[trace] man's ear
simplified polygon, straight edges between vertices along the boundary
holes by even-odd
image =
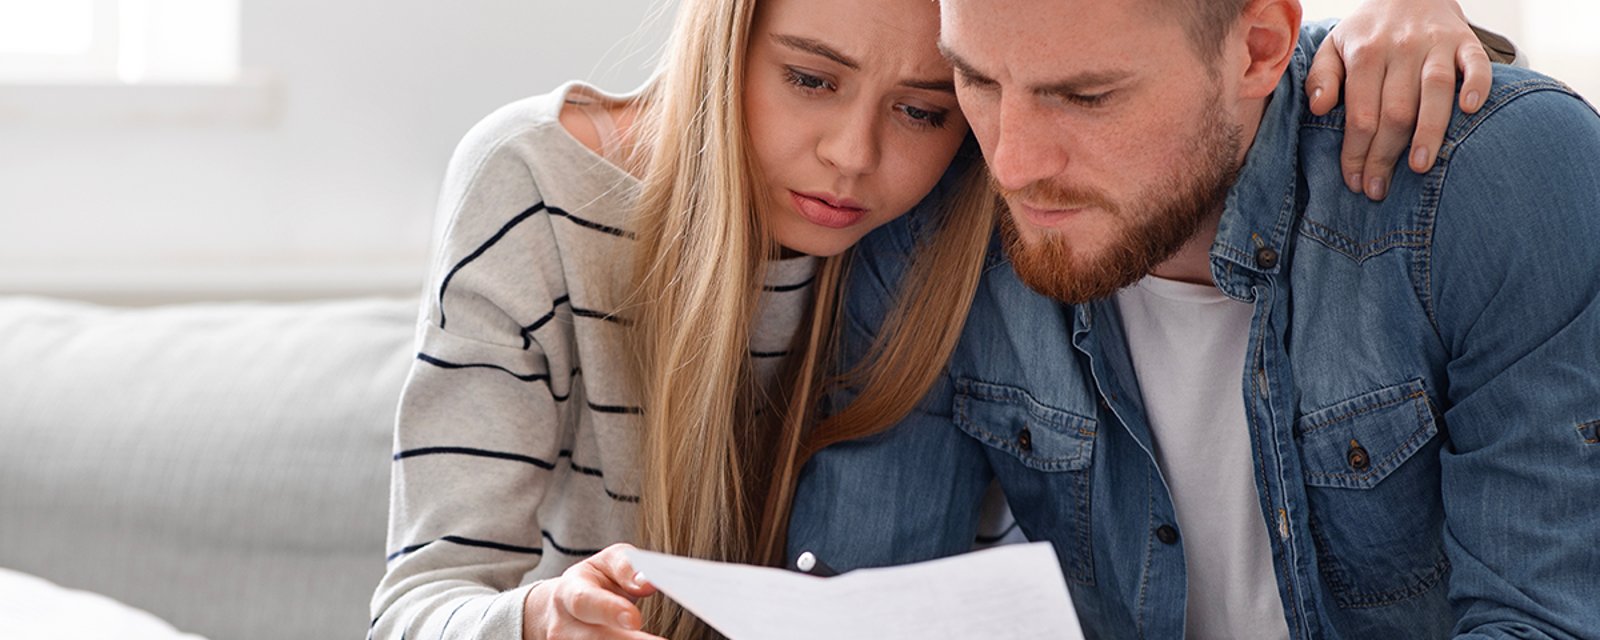
[[[1239,88],[1241,98],[1265,98],[1275,90],[1293,55],[1298,42],[1302,11],[1299,0],[1249,0],[1238,24],[1239,32],[1243,35],[1246,57]]]

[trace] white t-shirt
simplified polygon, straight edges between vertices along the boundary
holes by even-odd
[[[1288,631],[1273,571],[1267,527],[1261,514],[1242,388],[1252,306],[1226,297],[1217,288],[1149,276],[1115,295],[1155,443],[1157,460],[1175,505],[1188,576],[1186,634],[1189,639],[1236,638],[1288,638]]]

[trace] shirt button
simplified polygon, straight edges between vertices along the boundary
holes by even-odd
[[[1279,256],[1277,251],[1269,247],[1263,247],[1258,249],[1255,255],[1256,265],[1262,269],[1272,269],[1277,265]]]
[[[1352,469],[1359,472],[1367,470],[1370,466],[1370,458],[1368,452],[1355,440],[1351,440],[1349,449],[1347,452],[1347,462]]]
[[[1017,444],[1024,452],[1028,452],[1032,450],[1031,433],[1029,429],[1026,428],[1022,429],[1017,438]]]
[[[1177,542],[1178,538],[1178,531],[1169,525],[1163,525],[1156,529],[1156,536],[1159,541],[1167,545],[1171,545]]]

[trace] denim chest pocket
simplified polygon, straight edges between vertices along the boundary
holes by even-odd
[[[1092,460],[1096,424],[1094,420],[1041,404],[1022,388],[980,382],[965,378],[957,380],[954,410],[956,422],[967,434],[993,448],[1009,453],[1027,468],[1044,472],[1077,471],[1087,468]]]
[[[1074,583],[1094,585],[1093,546],[1091,536],[1091,479],[1097,421],[1041,403],[1024,389],[961,378],[957,380],[953,411],[957,426],[989,449],[989,461],[1002,486],[1018,524],[1030,539],[1052,541],[1065,577]]]
[[[1440,489],[1440,432],[1423,382],[1414,380],[1355,397],[1307,414],[1296,421],[1295,432],[1299,442],[1310,511],[1310,524],[1322,577],[1339,606],[1347,608],[1381,607],[1410,599],[1429,592],[1447,576],[1450,567],[1443,551],[1443,508]]]

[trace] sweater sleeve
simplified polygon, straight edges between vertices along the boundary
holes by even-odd
[[[527,126],[502,113],[491,117],[470,131],[451,161],[440,203],[444,222],[417,330],[416,355],[400,400],[394,444],[386,572],[373,597],[371,638],[520,638],[523,601],[533,584],[522,584],[543,559],[544,547],[538,513],[548,494],[556,461],[571,441],[575,419],[562,402],[571,392],[571,372],[576,364],[565,345],[545,343],[570,339],[571,323],[551,322],[566,291],[559,250],[528,162]]]

